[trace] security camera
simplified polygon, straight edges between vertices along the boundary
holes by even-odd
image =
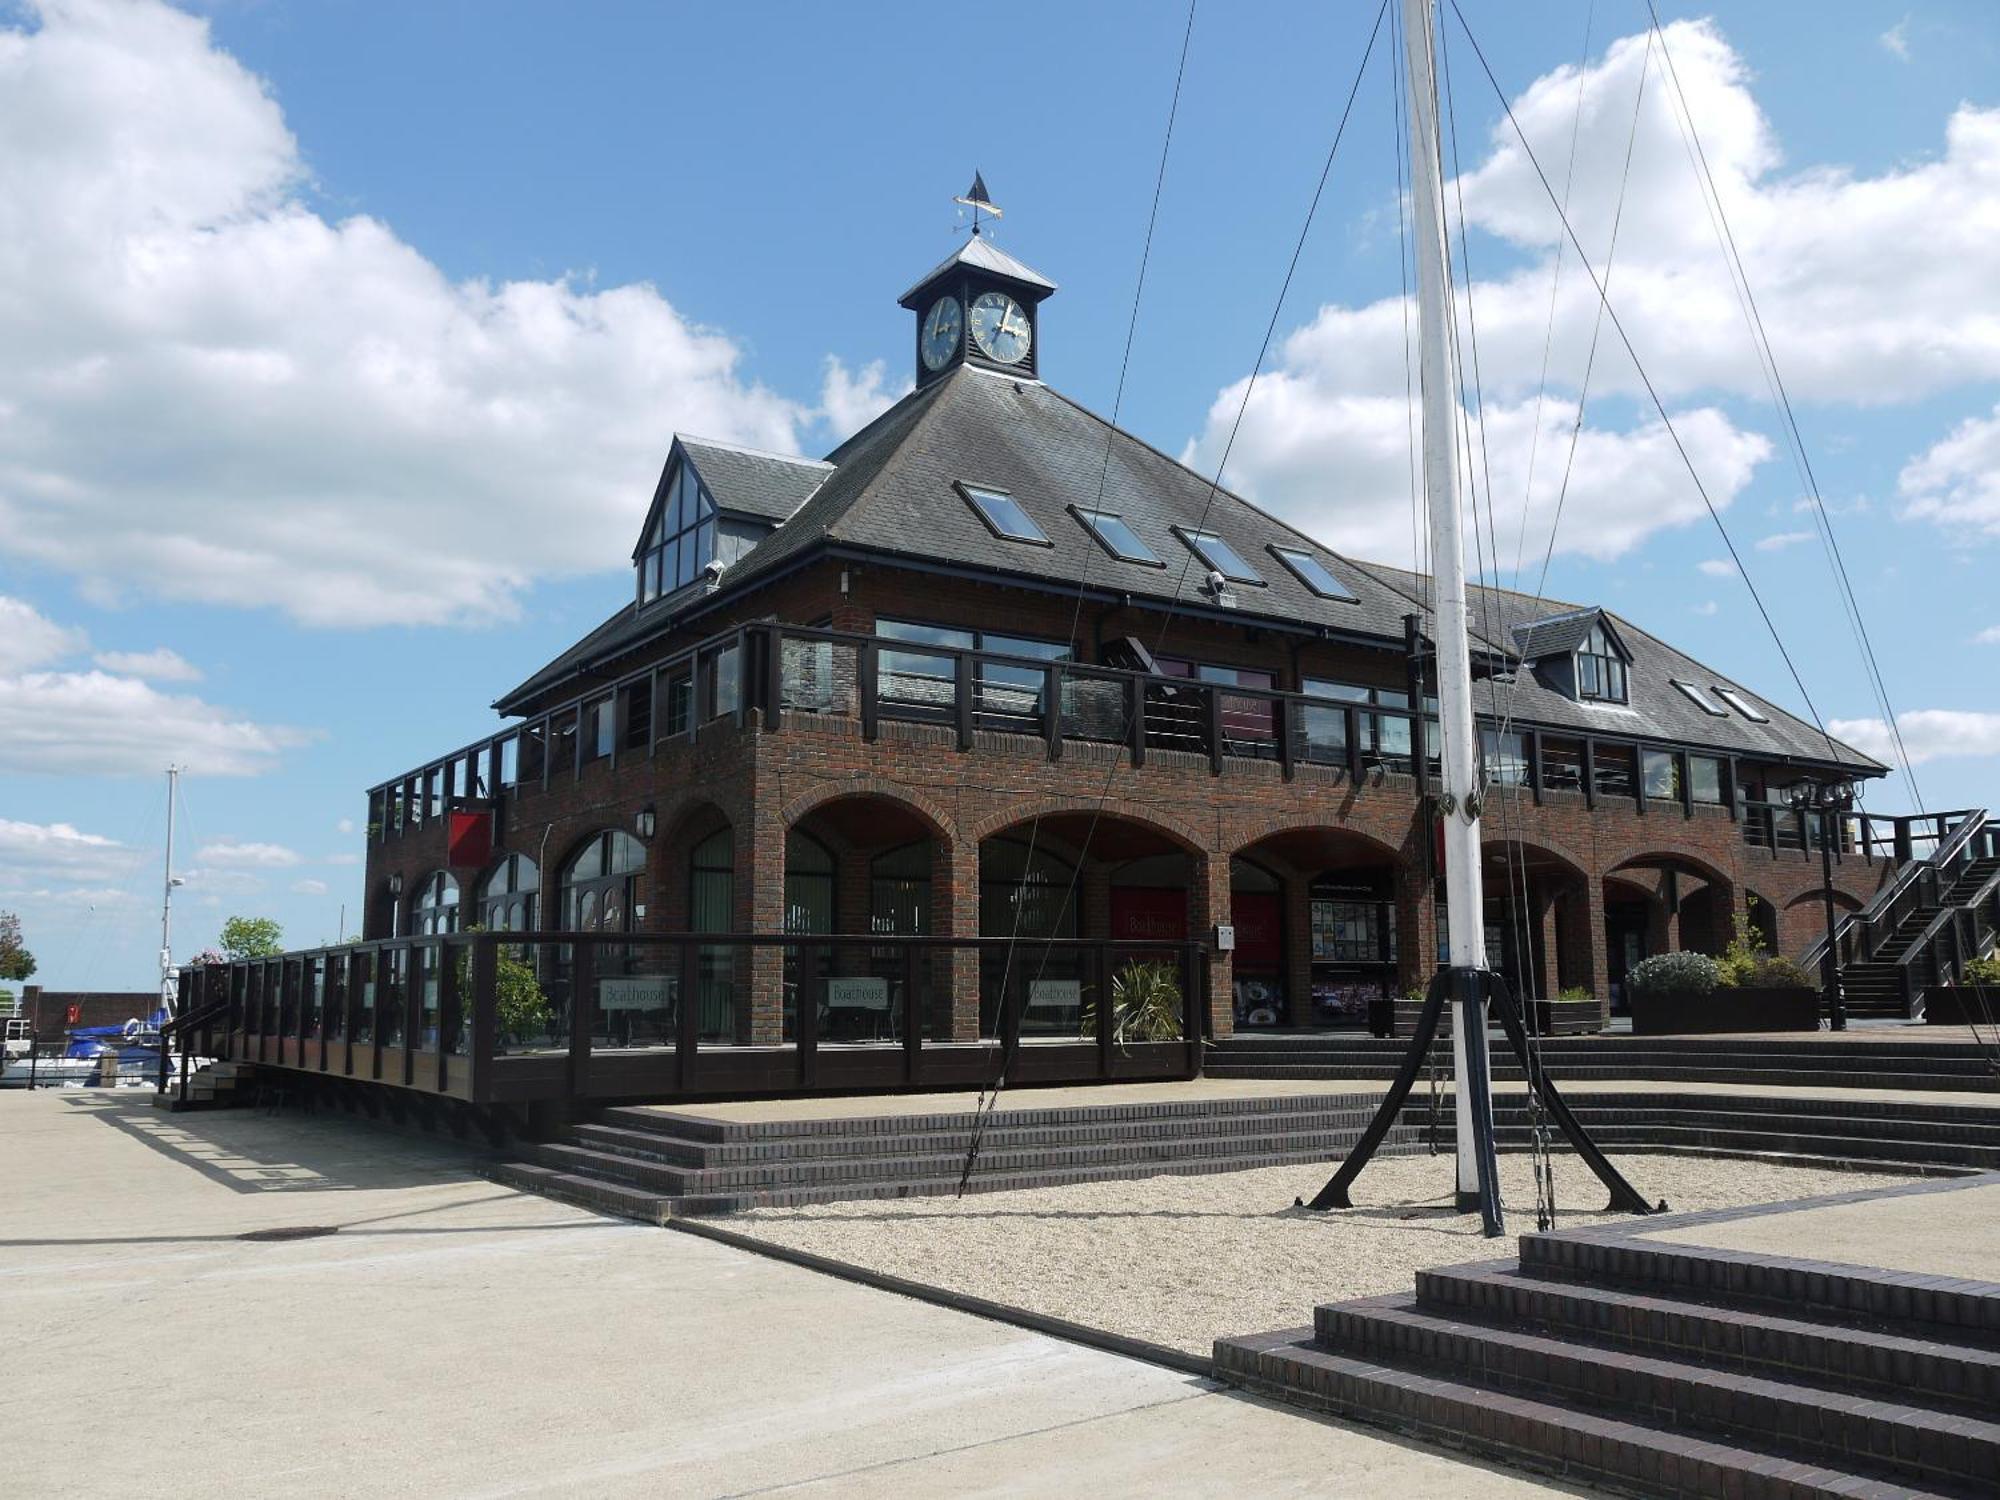
[[[718,581],[725,570],[727,565],[719,559],[711,559],[704,566],[704,573],[710,581]]]
[[[1207,575],[1207,588],[1211,594],[1220,595],[1225,589],[1227,582],[1226,576],[1219,570],[1211,569]]]

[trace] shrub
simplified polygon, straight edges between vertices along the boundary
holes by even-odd
[[[1692,952],[1670,952],[1646,958],[1627,972],[1627,983],[1635,993],[1707,996],[1714,991],[1718,983],[1718,967],[1714,960],[1705,955]]]
[[[1183,996],[1176,967],[1165,961],[1132,961],[1117,971],[1111,981],[1113,1040],[1121,1047],[1133,1041],[1166,1041],[1180,1039]],[[1097,1025],[1095,995],[1087,996],[1081,1010],[1080,1027],[1085,1036],[1095,1035]]]
[[[1961,983],[1969,985],[2000,985],[2000,954],[1992,957],[1979,958],[1968,961],[1962,970]]]
[[[1592,1003],[1594,998],[1588,989],[1580,986],[1573,986],[1559,989],[1557,1000],[1564,1003]]]
[[[1768,988],[1814,988],[1817,982],[1799,964],[1783,956],[1759,955],[1751,968],[1749,977],[1740,982],[1753,987]]]

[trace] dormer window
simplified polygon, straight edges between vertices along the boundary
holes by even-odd
[[[638,601],[643,606],[698,579],[716,552],[716,505],[690,465],[683,461],[665,487],[636,560]]]
[[[1619,703],[1628,702],[1627,669],[1625,659],[1613,643],[1600,620],[1592,626],[1575,653],[1576,686],[1579,699]]]

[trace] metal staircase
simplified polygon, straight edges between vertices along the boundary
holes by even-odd
[[[1848,1014],[1852,1018],[1922,1019],[1927,987],[1955,983],[1970,960],[1990,954],[2000,942],[2000,830],[1981,808],[1941,816],[1935,847],[1925,858],[1909,858],[1864,910],[1847,915],[1836,929],[1837,961]],[[1824,938],[1809,947],[1803,959],[1808,970],[1819,967],[1825,948]]]

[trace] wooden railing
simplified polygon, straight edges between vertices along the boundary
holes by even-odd
[[[410,937],[317,949],[182,971],[180,1008],[208,1032],[209,1055],[395,1088],[476,1105],[992,1084],[1004,1064],[1008,1081],[1074,1082],[1191,1077],[1197,1072],[1209,996],[1206,951],[1202,944],[1043,938],[955,938],[874,934],[746,935],[535,931]],[[1150,980],[1156,1004],[1144,1027],[1119,1029],[1131,1017],[1108,1000],[1121,979],[1128,995],[1135,976]]]
[[[495,799],[692,740],[703,726],[723,719],[778,730],[788,714],[851,719],[871,741],[889,721],[945,727],[964,750],[983,732],[1039,740],[1052,760],[1072,744],[1120,745],[1137,765],[1163,753],[1193,758],[1217,775],[1245,761],[1274,765],[1289,779],[1301,765],[1334,768],[1355,779],[1374,772],[1413,777],[1423,791],[1438,775],[1436,720],[1412,709],[1096,665],[942,646],[832,630],[764,623],[725,632],[644,670],[596,685],[526,722],[452,752],[370,791],[370,836],[387,840],[465,805],[485,806]],[[1546,793],[1579,793],[1590,806],[1677,807],[1690,816],[1704,803],[1739,816],[1735,767],[1728,755],[1639,738],[1513,724],[1519,743],[1485,767],[1490,785],[1519,788],[1539,803]],[[1774,847],[1787,847],[1794,814],[1766,805],[1759,827]],[[1648,793],[1647,754],[1674,756],[1671,793]],[[1698,794],[1689,756],[1715,762],[1713,786]]]

